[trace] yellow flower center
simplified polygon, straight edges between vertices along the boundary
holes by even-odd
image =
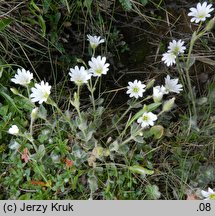
[[[44,98],[48,99],[49,95],[47,91],[42,92],[44,93]]]
[[[211,194],[209,196],[210,200],[215,200],[215,193]]]
[[[76,83],[78,85],[80,85],[84,82],[81,80],[77,80]]]
[[[180,49],[177,45],[173,51],[174,54],[177,55],[179,53]]]
[[[136,93],[140,92],[139,91],[139,88],[137,86],[133,88],[133,92]]]
[[[142,117],[143,121],[148,121],[149,117],[148,119],[148,116],[145,115]]]
[[[100,74],[98,75],[102,74],[102,68],[98,68],[100,69],[96,69],[95,73],[96,71],[96,74]]]

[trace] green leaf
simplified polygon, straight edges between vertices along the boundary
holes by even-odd
[[[4,19],[0,19],[0,31],[4,30],[12,21],[12,19],[10,18],[6,18]]]
[[[132,5],[130,0],[119,0],[119,1],[121,4],[124,10],[128,11],[132,9]]]
[[[4,92],[0,90],[0,95],[6,99],[4,100],[8,100],[7,101],[11,106],[15,108],[15,110],[21,114],[22,113],[18,108],[11,97],[7,94]]]
[[[94,175],[90,175],[88,178],[88,183],[92,194],[93,193],[98,189],[98,182],[97,184],[98,181],[96,176]]]
[[[91,8],[91,6],[93,1],[91,0],[85,0],[83,3],[84,7],[86,7],[89,11]]]
[[[40,145],[38,149],[37,153],[31,155],[31,158],[37,161],[41,161],[44,156],[46,152],[45,146],[44,145]]]
[[[133,140],[138,143],[143,143],[141,144],[145,143],[144,138],[141,136],[136,136],[132,138],[134,139]]]
[[[45,37],[46,33],[46,26],[45,21],[41,15],[37,17],[39,18],[38,19],[42,32],[42,37]]]
[[[41,11],[39,7],[37,6],[33,0],[31,0],[30,4],[37,12],[41,13]]]
[[[140,2],[144,5],[146,5],[148,2],[148,0],[140,0]]]
[[[128,168],[131,172],[136,173],[143,175],[150,175],[154,174],[154,171],[153,170],[149,170],[138,165],[136,165],[132,166],[128,167]]]
[[[8,111],[9,106],[7,105],[0,107],[0,115],[2,116],[6,116],[6,115]]]
[[[42,1],[43,7],[43,13],[46,14],[47,13],[49,9],[51,4],[51,0],[44,0]]]
[[[110,143],[109,150],[112,151],[118,152],[119,148],[119,145],[118,141],[114,141],[111,145]]]
[[[147,185],[145,189],[145,191],[147,195],[147,199],[152,200],[156,200],[160,198],[161,196],[161,192],[160,194],[159,189],[157,185]]]
[[[45,147],[44,145],[40,145],[38,149],[37,156],[40,161],[44,156],[46,152]]]
[[[153,111],[159,107],[162,103],[158,102],[154,103],[147,105],[146,110],[148,112],[149,112]]]
[[[47,111],[43,105],[40,105],[38,115],[39,118],[44,119],[46,120],[47,116]]]
[[[154,138],[156,139],[160,139],[163,135],[164,133],[164,129],[162,125],[156,125],[150,128],[150,132],[153,136],[154,134]]]

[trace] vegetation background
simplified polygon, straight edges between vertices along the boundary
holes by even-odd
[[[198,118],[196,123],[190,122],[189,98],[183,93],[177,96],[175,108],[170,112],[161,116],[159,122],[163,128],[158,137],[149,137],[143,140],[138,140],[131,142],[131,147],[117,152],[113,159],[106,158],[104,152],[98,158],[99,166],[90,166],[86,154],[74,148],[74,140],[66,131],[64,122],[58,119],[58,114],[48,106],[44,105],[43,114],[52,126],[53,132],[43,118],[36,120],[34,127],[37,143],[44,146],[39,155],[34,156],[40,161],[37,165],[33,163],[23,163],[19,153],[15,152],[9,148],[15,141],[7,132],[11,124],[18,123],[23,129],[29,125],[29,114],[32,106],[24,100],[10,91],[10,87],[17,87],[10,81],[18,67],[22,67],[31,71],[38,80],[46,79],[52,86],[52,97],[63,112],[71,108],[66,101],[71,98],[75,90],[75,86],[69,81],[68,74],[69,69],[82,61],[87,62],[91,55],[86,35],[99,35],[106,40],[105,44],[99,47],[97,52],[105,56],[112,67],[100,84],[100,90],[95,92],[96,96],[100,97],[101,91],[104,100],[106,115],[102,117],[102,123],[96,133],[94,138],[103,144],[103,148],[107,148],[111,139],[107,129],[115,114],[119,117],[124,113],[128,98],[124,89],[128,82],[137,79],[147,83],[154,78],[158,84],[162,84],[164,78],[168,73],[173,77],[178,77],[178,71],[173,67],[168,69],[161,61],[161,56],[172,39],[181,39],[188,43],[196,26],[190,23],[190,19],[187,15],[189,8],[194,6],[198,2],[183,0],[53,0],[44,0],[8,1],[0,0],[0,178],[0,199],[156,199],[188,199],[192,197],[197,198],[200,189],[209,187],[213,188],[215,180],[214,152],[215,144],[215,85],[214,81],[215,49],[214,29],[203,36],[195,45],[193,51],[195,58],[190,74],[195,93]],[[83,87],[81,94],[81,110],[89,109],[88,91]],[[132,167],[137,164],[146,168],[145,172],[135,172],[131,169],[127,169],[123,164]],[[57,151],[61,156],[59,163],[53,163],[53,156]],[[75,157],[80,159],[74,166],[68,166],[66,159],[73,161]],[[112,136],[126,124],[125,118],[117,127]],[[24,146],[30,146],[29,142],[22,140]],[[124,118],[130,117],[128,112]],[[76,151],[76,156],[70,153]],[[153,169],[153,175],[148,171]],[[76,115],[74,110],[71,115]],[[191,129],[187,128],[191,123]]]

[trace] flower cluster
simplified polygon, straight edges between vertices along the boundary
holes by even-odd
[[[184,45],[184,41],[180,40],[176,41],[177,40],[173,40],[173,41],[169,43],[168,50],[167,52],[162,55],[162,60],[167,66],[171,66],[176,63],[176,59],[179,54],[183,54],[186,48]],[[191,9],[190,7],[190,13],[189,11],[188,16],[191,16],[191,22],[193,22],[197,23],[202,22],[206,20],[206,18],[211,17],[211,14],[210,14],[214,9],[213,7],[212,9],[212,4],[208,4],[207,6],[207,2],[203,2],[202,4],[200,3],[197,4],[196,8],[192,7]]]
[[[98,56],[97,58],[93,57],[91,59],[88,63],[90,67],[88,70],[86,69],[82,66],[80,68],[77,66],[74,67],[76,68],[70,68],[70,72],[69,74],[71,78],[69,79],[72,81],[77,85],[81,85],[88,82],[88,81],[91,77],[92,76],[99,77],[103,74],[106,75],[109,69],[109,63],[106,63],[106,57],[104,57]]]
[[[197,4],[196,8],[190,8],[190,13],[189,11],[188,16],[189,16],[193,17],[191,18],[191,22],[193,22],[197,23],[205,21],[207,17],[208,18],[212,16],[211,15],[210,13],[215,9],[213,7],[212,9],[212,4],[207,5],[207,2],[203,2],[202,4],[200,3]]]
[[[84,65],[80,67],[76,66],[74,68],[70,68],[70,72],[69,75],[71,78],[69,79],[75,83],[75,84],[79,86],[83,84],[88,82],[88,81],[92,76],[99,77],[103,74],[107,74],[107,73],[109,69],[109,63],[106,63],[106,57],[96,56],[98,57],[92,57],[90,61],[88,62],[89,66],[89,69],[85,69]],[[34,87],[31,88],[31,93],[29,96],[32,102],[37,102],[40,104],[47,101],[51,92],[51,87],[48,82],[41,81],[40,83],[36,83]],[[17,72],[14,77],[10,80],[16,84],[18,84],[24,86],[28,88],[33,78],[33,74],[26,70],[22,68],[23,69],[17,69]],[[104,43],[105,40],[103,38],[102,40],[100,36],[95,36],[87,35],[90,45],[94,50],[99,44]],[[9,133],[13,134],[17,131],[15,127],[14,127],[9,130]]]
[[[35,87],[31,88],[32,93],[30,95],[31,101],[34,102],[39,102],[39,104],[43,104],[41,103],[46,102],[50,94],[51,86],[50,86],[47,81],[45,84],[42,80],[40,84],[37,84],[36,82]],[[15,77],[10,80],[15,83],[23,86],[28,87],[28,86],[33,78],[33,74],[26,70],[22,68],[23,69],[17,69],[17,74],[16,72]]]
[[[169,75],[168,74],[165,78],[165,85],[153,87],[153,98],[155,102],[160,102],[162,99],[164,94],[167,94],[171,92],[176,93],[181,93],[179,92],[183,90],[181,84],[178,84],[178,78],[176,79],[171,79]],[[129,97],[134,97],[137,99],[141,97],[143,97],[143,92],[144,94],[146,85],[141,83],[141,81],[136,80],[133,82],[128,82],[127,91],[126,93],[129,94]]]
[[[90,80],[92,76],[96,77],[100,77],[102,74],[105,75],[106,75],[109,69],[109,63],[106,63],[106,57],[103,57],[99,55],[99,56],[96,57],[92,56],[90,61],[88,61],[89,69],[84,68],[86,67],[81,66],[80,68],[77,66],[74,67],[76,68],[70,68],[70,72],[69,75],[71,78],[69,79],[75,83],[75,84],[80,86],[81,85],[88,82],[89,78]],[[104,39],[99,39],[102,37],[98,36],[95,36],[87,35],[89,41],[92,48],[94,49],[100,44],[104,42]]]
[[[184,52],[186,48],[184,45],[184,41],[180,40],[176,41],[177,40],[173,40],[173,41],[169,43],[168,50],[167,52],[163,54],[162,61],[164,61],[164,62],[167,66],[171,66],[176,63],[176,59],[179,54],[184,53]]]
[[[168,94],[171,92],[175,93],[179,93],[183,90],[181,84],[178,84],[178,78],[176,79],[171,79],[169,75],[167,75],[167,76],[165,79],[165,85],[153,87],[153,95],[152,95],[154,102],[161,102],[164,95],[164,94]],[[129,94],[129,97],[133,97],[137,99],[143,97],[143,94],[146,90],[146,85],[141,82],[141,81],[136,80],[133,82],[128,82],[127,91],[126,93]],[[157,116],[151,112],[144,112],[142,116],[136,121],[140,124],[141,124],[141,127],[145,128],[149,126],[153,126],[155,121],[157,120]]]

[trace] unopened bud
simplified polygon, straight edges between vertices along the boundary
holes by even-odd
[[[79,96],[76,91],[74,94],[74,100],[70,100],[70,102],[73,106],[77,108],[78,107],[80,106],[79,97]]]
[[[33,122],[37,117],[39,108],[37,107],[33,109],[31,113],[31,118]]]
[[[163,86],[155,86],[157,87],[153,87],[153,99],[155,103],[157,102],[161,102],[162,99],[164,94],[166,94],[166,88]]]
[[[211,19],[206,26],[205,30],[207,31],[211,31],[213,29],[215,22],[215,17]]]
[[[19,93],[17,89],[15,88],[10,88],[11,92],[16,95],[19,95]]]
[[[155,80],[156,79],[153,79],[150,81],[149,82],[146,86],[146,89],[148,89],[154,86]]]
[[[173,97],[173,98],[167,101],[163,104],[163,107],[162,112],[167,112],[171,110],[174,105],[175,99],[175,97]]]

